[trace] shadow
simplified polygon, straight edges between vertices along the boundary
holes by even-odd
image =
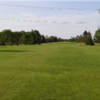
[[[0,50],[0,52],[27,52],[29,51],[23,50]]]

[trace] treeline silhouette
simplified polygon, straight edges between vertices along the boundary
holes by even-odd
[[[4,29],[1,33],[0,31],[0,45],[17,45],[21,44],[28,45],[33,45],[38,44],[38,45],[42,43],[55,42],[60,42],[64,40],[60,38],[58,38],[55,36],[49,36],[51,37],[45,36],[40,34],[38,30],[32,30],[29,32],[22,31],[18,32],[18,31],[13,32],[9,29],[5,30]]]

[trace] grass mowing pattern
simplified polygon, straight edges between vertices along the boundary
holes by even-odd
[[[80,46],[79,44],[62,42],[63,43],[53,43],[43,44],[39,46],[38,45],[30,46],[8,46],[0,47],[0,100],[100,100],[100,47],[99,45],[93,46]]]

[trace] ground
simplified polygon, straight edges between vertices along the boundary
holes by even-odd
[[[0,46],[0,100],[100,100],[100,47],[99,45],[91,46],[80,45],[76,43],[62,42],[58,42],[60,43],[47,43],[39,45],[34,45],[28,46],[30,45],[10,46]]]

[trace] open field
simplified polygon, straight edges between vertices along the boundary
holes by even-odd
[[[100,100],[100,47],[99,45],[91,46],[80,46],[79,44],[62,42],[63,43],[53,43],[43,44],[39,46],[38,45],[28,46],[8,46],[0,47],[0,100]]]

